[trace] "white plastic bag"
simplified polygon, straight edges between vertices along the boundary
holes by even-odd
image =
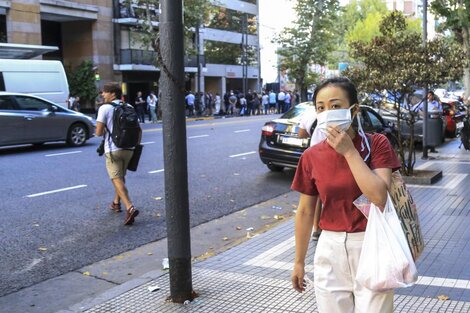
[[[417,281],[418,275],[417,270],[398,217],[390,197],[388,194],[386,205],[382,213],[376,205],[371,204],[363,245],[356,274],[356,279],[358,283],[367,288],[376,291],[384,291],[396,288],[412,286]]]

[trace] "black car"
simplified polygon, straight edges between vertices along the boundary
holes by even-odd
[[[307,112],[310,106],[314,106],[312,102],[305,102],[294,107],[277,119],[268,122],[263,126],[259,148],[259,154],[262,162],[272,171],[282,171],[285,167],[296,168],[301,155],[310,145],[310,138],[299,138],[299,123],[303,114]],[[361,105],[361,120],[364,131],[370,133],[381,133],[387,136],[394,146],[395,141],[394,132],[391,126],[387,125],[379,114],[370,107]]]

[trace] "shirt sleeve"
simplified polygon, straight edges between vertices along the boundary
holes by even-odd
[[[96,120],[98,122],[100,122],[106,124],[107,121],[106,116],[106,105],[101,105],[103,106],[100,106]]]
[[[297,169],[291,187],[291,189],[307,195],[314,196],[318,195],[318,191],[315,184],[315,181],[311,174],[311,163],[308,157],[304,153],[301,157],[299,161]]]
[[[389,168],[395,171],[401,168],[401,164],[387,137],[382,134],[374,134],[371,139],[372,139],[371,156],[371,161],[370,165],[371,169],[385,168]]]

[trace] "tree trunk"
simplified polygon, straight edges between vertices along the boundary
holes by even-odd
[[[466,56],[468,61],[470,61],[470,27],[462,27],[463,48]],[[470,66],[467,66],[464,70],[464,77],[463,77],[465,93],[464,94],[464,102],[465,100],[466,102],[470,95]]]

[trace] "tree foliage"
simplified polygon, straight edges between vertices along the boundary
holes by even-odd
[[[95,76],[94,65],[92,61],[88,60],[83,62],[78,66],[74,68],[67,66],[66,69],[66,73],[69,85],[69,90],[71,95],[75,96],[79,96],[82,106],[86,107],[88,104],[93,103],[94,105],[94,100],[97,95],[97,89],[95,85]]]
[[[406,140],[401,136],[402,122],[406,123],[411,132],[411,138],[413,138],[414,125],[418,118],[418,114],[404,108],[399,104],[404,100],[404,96],[411,93],[415,88],[443,83],[449,80],[453,80],[462,73],[462,63],[463,51],[457,46],[453,45],[443,38],[438,38],[429,42],[425,48],[422,44],[421,33],[409,31],[406,20],[401,12],[394,11],[387,14],[380,24],[380,36],[374,37],[370,43],[366,43],[359,41],[352,42],[350,46],[352,57],[360,61],[358,65],[350,68],[345,74],[350,77],[363,92],[380,93],[385,89],[395,97],[394,114],[397,118],[398,142],[399,146],[398,150],[402,163],[402,170],[407,175],[412,174],[415,160],[415,149],[413,140]]]
[[[315,64],[326,65],[329,53],[334,49],[335,38],[334,25],[339,7],[337,0],[298,0],[295,9],[297,18],[292,27],[285,28],[276,40],[281,46],[278,52],[280,56],[280,66],[288,70],[289,76],[294,78],[298,89],[300,90],[302,99],[305,99],[308,87],[316,77],[309,68]]]
[[[470,62],[470,0],[434,0],[431,4],[431,10],[438,16],[444,19],[444,22],[440,25],[441,30],[449,30],[453,32],[456,40],[462,47],[465,53],[466,62]],[[464,70],[464,76],[465,96],[467,99],[470,95],[470,66],[467,66]]]

